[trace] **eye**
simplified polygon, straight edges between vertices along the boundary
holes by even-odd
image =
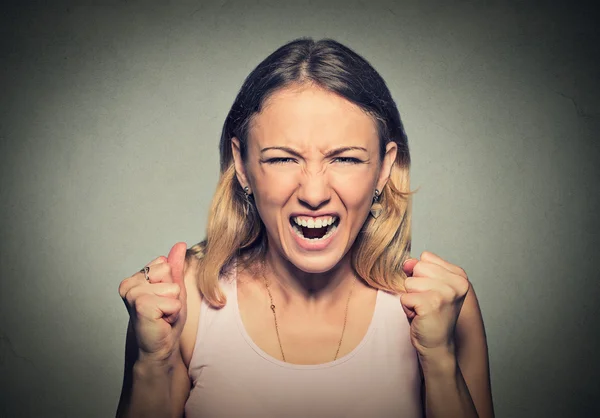
[[[358,164],[363,162],[360,159],[352,157],[335,157],[333,160],[333,162],[339,162],[345,164]]]
[[[271,164],[281,164],[295,162],[295,159],[288,157],[279,157],[277,158],[272,158],[265,160],[266,163]]]

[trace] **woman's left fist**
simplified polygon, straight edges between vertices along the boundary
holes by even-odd
[[[403,269],[407,276],[404,284],[407,293],[401,293],[401,303],[410,323],[411,342],[420,356],[425,357],[438,352],[455,354],[454,332],[457,320],[470,285],[466,274],[463,269],[444,260],[435,254],[426,251],[421,254],[420,260],[411,257],[404,262]]]

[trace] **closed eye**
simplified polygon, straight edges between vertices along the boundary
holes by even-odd
[[[286,163],[295,162],[295,160],[294,158],[286,157],[279,157],[277,158],[270,158],[264,161],[265,162],[269,164],[282,164]]]
[[[333,157],[333,162],[338,162],[348,164],[358,164],[363,162],[363,161],[357,158],[351,157],[335,157],[334,159]]]

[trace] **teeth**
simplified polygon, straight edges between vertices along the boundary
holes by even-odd
[[[293,219],[294,223],[300,226],[311,228],[320,228],[328,226],[334,223],[337,219],[337,217],[333,217],[329,216],[330,217],[312,218],[308,218],[294,217]]]
[[[337,227],[338,226],[332,226],[332,227],[328,229],[327,233],[321,238],[305,238],[301,231],[297,225],[293,225],[292,227],[297,235],[302,238],[309,241],[320,241],[326,239],[330,236],[336,231]]]

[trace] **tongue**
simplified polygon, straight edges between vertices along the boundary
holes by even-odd
[[[317,228],[312,228],[302,227],[302,232],[304,237],[310,239],[321,238],[325,235],[327,231],[327,227]]]

